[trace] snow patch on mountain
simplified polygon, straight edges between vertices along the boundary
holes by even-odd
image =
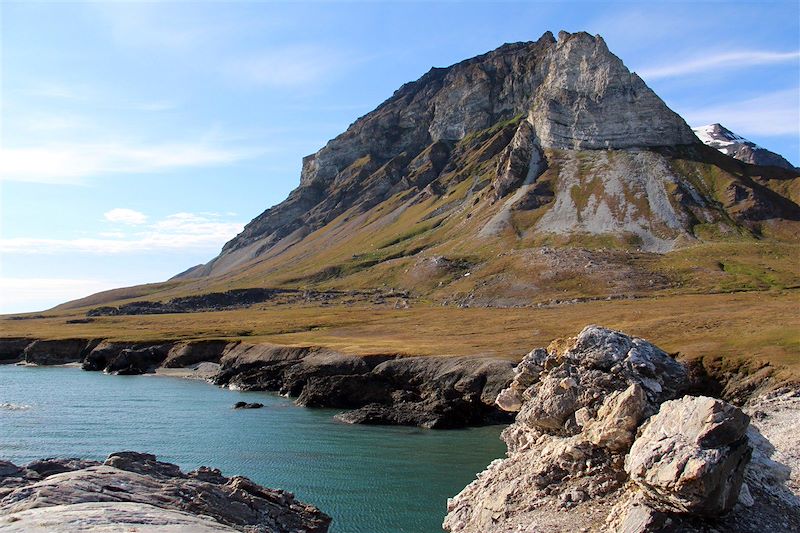
[[[776,166],[792,170],[795,168],[784,158],[727,129],[718,123],[691,128],[696,136],[705,144],[718,150],[724,154],[751,164],[771,166]]]

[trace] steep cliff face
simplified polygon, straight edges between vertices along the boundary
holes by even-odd
[[[402,86],[389,100],[365,116],[315,154],[304,159],[300,185],[286,200],[255,218],[240,235],[225,245],[220,256],[205,266],[181,275],[185,278],[223,274],[267,253],[284,250],[349,210],[366,211],[399,193],[420,193],[446,173],[464,166],[464,153],[479,151],[478,160],[489,160],[513,140],[505,171],[495,187],[501,197],[523,184],[528,185],[548,166],[542,156],[542,149],[599,150],[691,145],[698,142],[690,128],[608,49],[602,38],[584,33],[560,33],[557,41],[549,31],[536,42],[506,44],[491,52],[446,68],[435,68],[416,81]],[[491,146],[483,147],[468,143],[475,134],[500,125],[509,120]]]

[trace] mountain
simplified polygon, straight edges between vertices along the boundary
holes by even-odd
[[[504,306],[575,297],[608,297],[665,290],[729,290],[746,285],[758,271],[757,281],[784,279],[782,274],[761,274],[763,266],[725,270],[721,249],[733,259],[755,254],[752,242],[796,242],[800,225],[800,181],[796,170],[745,164],[703,144],[681,117],[674,112],[596,36],[585,33],[546,33],[536,42],[512,43],[446,68],[434,68],[415,81],[401,86],[392,96],[304,161],[299,185],[286,200],[257,216],[207,264],[195,266],[165,283],[110,292],[71,303],[68,307],[142,298],[164,301],[189,296],[263,287],[296,290],[402,290],[412,296],[446,304]],[[749,273],[729,283],[724,276],[736,271]],[[191,306],[207,307],[212,300],[192,300]]]
[[[725,154],[750,164],[765,166],[774,166],[790,170],[795,170],[795,166],[778,154],[761,147],[750,141],[734,133],[718,123],[693,128],[694,132],[701,141]]]
[[[492,186],[495,200],[515,191],[522,182],[530,186],[548,165],[541,150],[588,150],[685,145],[698,142],[690,128],[608,50],[602,38],[562,32],[558,42],[549,31],[536,42],[507,44],[487,54],[444,68],[434,68],[417,81],[402,86],[390,99],[359,120],[315,154],[305,158],[299,187],[283,202],[254,219],[241,234],[224,246],[221,255],[203,268],[192,272],[192,276],[222,274],[259,256],[285,249],[355,206],[362,213],[402,191],[423,192],[431,183],[443,184],[442,174],[454,174],[457,181],[465,180],[473,166],[497,157],[503,158]]]

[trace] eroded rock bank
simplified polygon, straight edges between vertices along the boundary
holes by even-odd
[[[583,531],[600,531],[629,533],[662,531],[715,532],[800,531],[800,499],[786,486],[791,471],[776,461],[775,449],[760,433],[757,424],[750,417],[738,408],[714,397],[689,395],[693,386],[688,369],[648,341],[596,326],[588,326],[574,339],[554,342],[546,349],[534,350],[516,367],[513,383],[496,398],[499,406],[517,413],[515,421],[501,435],[508,446],[508,458],[495,461],[459,494],[449,501],[444,528],[453,533]],[[780,406],[799,405],[781,396]],[[784,396],[799,399],[797,391],[783,391]],[[794,411],[795,422],[800,422],[799,409]]]
[[[493,401],[499,392],[512,381],[514,364],[509,361],[477,357],[402,357],[394,355],[354,356],[316,347],[295,347],[214,340],[136,343],[112,342],[99,339],[73,339],[53,341],[7,339],[0,341],[0,354],[7,353],[6,362],[19,361],[39,365],[80,363],[84,370],[130,375],[154,372],[158,369],[183,369],[183,376],[208,379],[218,385],[240,390],[271,391],[296,398],[299,406],[349,409],[337,417],[348,423],[406,425],[434,428],[452,428],[512,421],[512,416],[497,407]]]
[[[203,467],[186,474],[173,464],[158,461],[154,455],[132,452],[118,452],[110,455],[104,463],[74,459],[43,459],[21,467],[5,461],[0,461],[0,530],[11,532],[135,531],[144,532],[175,532],[182,531],[205,532],[239,531],[273,533],[326,533],[332,519],[314,506],[299,502],[290,492],[265,488],[244,477],[224,477],[219,470]]]

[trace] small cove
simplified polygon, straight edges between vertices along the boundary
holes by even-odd
[[[492,460],[505,455],[505,445],[499,440],[500,426],[460,430],[438,431],[404,427],[351,426],[333,421],[336,410],[299,408],[288,399],[267,393],[231,391],[204,382],[159,376],[112,376],[71,368],[0,365],[0,405],[22,406],[26,408],[0,408],[0,457],[19,464],[43,457],[80,457],[102,460],[110,452],[124,450],[147,451],[188,471],[202,465],[220,468],[225,475],[244,475],[265,486],[289,490],[333,516],[333,533],[423,533],[440,531],[447,497],[454,495]],[[239,400],[264,403],[262,410],[232,410],[232,405]]]

